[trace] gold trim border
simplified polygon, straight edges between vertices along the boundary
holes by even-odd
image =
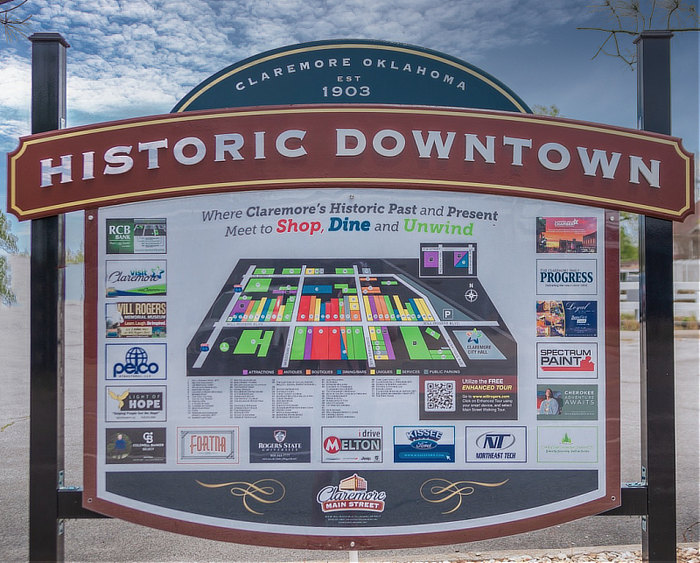
[[[67,208],[83,209],[110,201],[118,202],[140,196],[150,200],[166,197],[158,194],[179,194],[197,190],[213,190],[217,188],[258,188],[268,184],[272,186],[306,183],[315,185],[321,183],[389,183],[399,185],[470,187],[518,193],[547,195],[574,200],[612,204],[614,208],[624,205],[628,208],[679,218],[692,208],[690,179],[692,158],[682,150],[679,138],[661,137],[645,132],[551,118],[536,117],[531,114],[512,114],[484,112],[457,108],[453,109],[385,107],[330,107],[261,109],[242,111],[233,110],[200,114],[175,114],[143,120],[131,120],[45,135],[22,142],[16,153],[9,153],[8,184],[9,208],[22,218],[32,215],[44,215],[52,211],[60,213]],[[443,180],[400,178],[305,178],[256,180],[181,186],[124,193],[108,196],[77,200],[56,205],[24,210],[16,204],[16,161],[22,156],[29,146],[105,132],[139,128],[154,125],[199,121],[231,117],[250,117],[292,114],[325,114],[364,113],[409,115],[461,116],[492,121],[518,122],[573,129],[629,138],[637,140],[671,146],[685,163],[685,202],[681,210],[674,210],[610,198],[524,186]]]
[[[341,43],[319,45],[282,51],[250,62],[227,73],[208,83],[200,89],[196,90],[176,113],[185,112],[187,107],[208,90],[224,80],[238,73],[263,63],[286,56],[332,49],[344,48],[349,49],[373,49],[398,52],[408,54],[415,55],[440,62],[456,68],[473,76],[498,91],[523,113],[527,113],[524,107],[510,94],[491,80],[479,73],[454,61],[449,60],[434,54],[424,52],[406,47],[402,47],[387,45],[380,45],[368,43]]]

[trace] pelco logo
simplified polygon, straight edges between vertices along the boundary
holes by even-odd
[[[323,512],[326,513],[344,511],[381,513],[385,509],[386,491],[369,490],[367,481],[356,473],[351,476],[341,480],[337,486],[329,485],[320,490],[317,495],[317,501],[320,505]]]
[[[149,362],[147,353],[142,347],[132,347],[125,353],[125,363],[115,363],[113,369],[113,376],[117,377],[123,373],[144,375],[151,374],[157,374],[160,368],[158,364],[154,362]]]
[[[106,346],[106,367],[108,379],[166,379],[165,367],[166,363],[166,344],[147,344],[136,346],[115,344]]]

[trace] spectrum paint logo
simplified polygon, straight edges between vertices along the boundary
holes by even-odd
[[[597,343],[553,344],[537,343],[537,354],[538,378],[579,378],[595,379],[598,375],[598,356]]]

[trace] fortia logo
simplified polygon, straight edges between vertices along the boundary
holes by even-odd
[[[113,378],[125,373],[130,375],[137,374],[145,375],[148,374],[156,374],[159,370],[158,364],[154,362],[148,363],[148,353],[141,347],[132,347],[125,353],[125,363],[115,363],[113,369]]]
[[[515,435],[508,433],[488,432],[479,436],[476,440],[477,446],[482,449],[500,450],[509,448],[515,443],[516,439]]]

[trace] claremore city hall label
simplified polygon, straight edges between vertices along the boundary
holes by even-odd
[[[8,156],[8,209],[20,219],[31,219],[74,210],[158,198],[274,187],[381,187],[424,188],[524,196],[631,211],[679,221],[692,211],[693,161],[678,139],[639,131],[538,116],[476,110],[352,105],[348,106],[305,106],[197,112],[143,118],[69,129],[22,138],[19,148]]]

